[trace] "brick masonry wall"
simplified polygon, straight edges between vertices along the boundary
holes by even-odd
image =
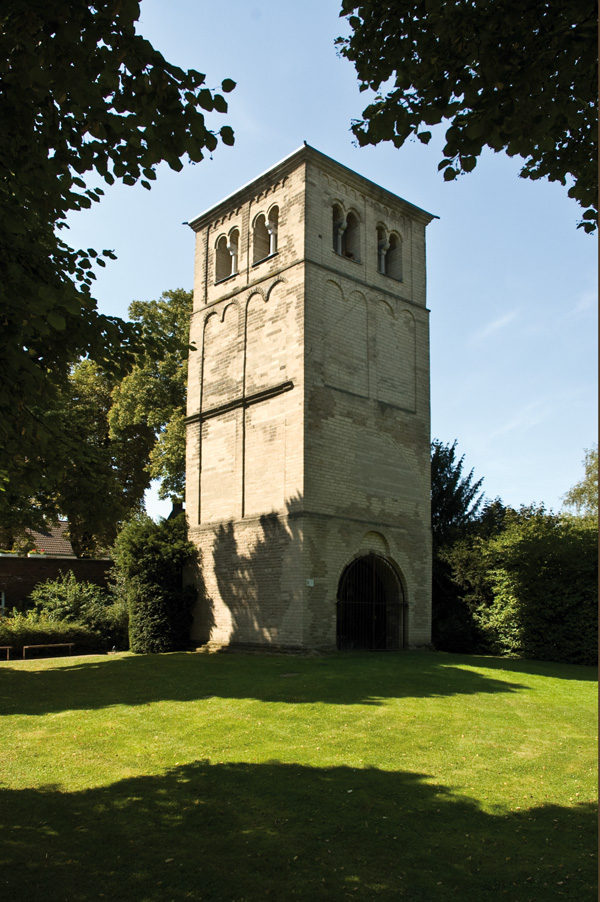
[[[21,606],[33,588],[40,582],[57,579],[61,573],[66,574],[71,571],[77,580],[93,582],[103,587],[107,586],[107,575],[113,561],[104,560],[39,557],[32,558],[11,556],[12,557],[0,557],[0,589],[4,592],[5,606],[8,610]]]
[[[194,536],[200,552],[200,568],[203,575],[203,602],[196,607],[192,636],[195,641],[229,644],[299,647],[304,644],[303,632],[302,557],[302,542],[297,521],[280,512],[273,512],[257,518],[226,522],[199,530]]]

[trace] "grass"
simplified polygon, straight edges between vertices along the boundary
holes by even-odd
[[[0,709],[4,715],[0,743],[0,894],[13,902],[110,900],[139,902],[303,900],[436,900],[534,902],[596,900],[596,672],[592,668],[424,652],[393,655],[361,654],[310,657],[242,654],[84,657],[0,663]]]

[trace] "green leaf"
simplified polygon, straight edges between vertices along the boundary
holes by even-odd
[[[66,322],[65,318],[53,312],[49,312],[46,314],[46,318],[49,324],[55,329],[61,331],[66,328]]]
[[[234,90],[236,86],[236,82],[229,78],[226,79],[221,82],[221,88],[224,93],[229,93]]]
[[[199,92],[198,97],[198,101],[202,107],[208,111],[212,111],[214,105],[213,102],[213,97],[211,93],[208,89],[204,89]]]
[[[221,94],[215,94],[213,100],[214,109],[218,112],[223,113],[227,112],[228,106],[226,101]]]
[[[234,145],[234,132],[230,126],[222,126],[219,133],[223,143],[229,146]]]

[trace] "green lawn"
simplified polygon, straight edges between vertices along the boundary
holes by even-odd
[[[0,896],[8,902],[214,900],[254,902],[265,900],[456,900],[460,902],[596,901],[596,837],[597,683],[593,668],[424,652],[314,656],[227,654],[118,655],[0,663]]]

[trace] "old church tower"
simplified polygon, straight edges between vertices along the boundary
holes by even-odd
[[[306,145],[189,223],[196,233],[195,280],[191,338],[197,349],[190,358],[187,430],[187,512],[191,538],[199,547],[204,586],[194,614],[193,641],[287,647],[394,650],[430,642],[431,603],[429,343],[425,269],[425,228],[433,217]]]

